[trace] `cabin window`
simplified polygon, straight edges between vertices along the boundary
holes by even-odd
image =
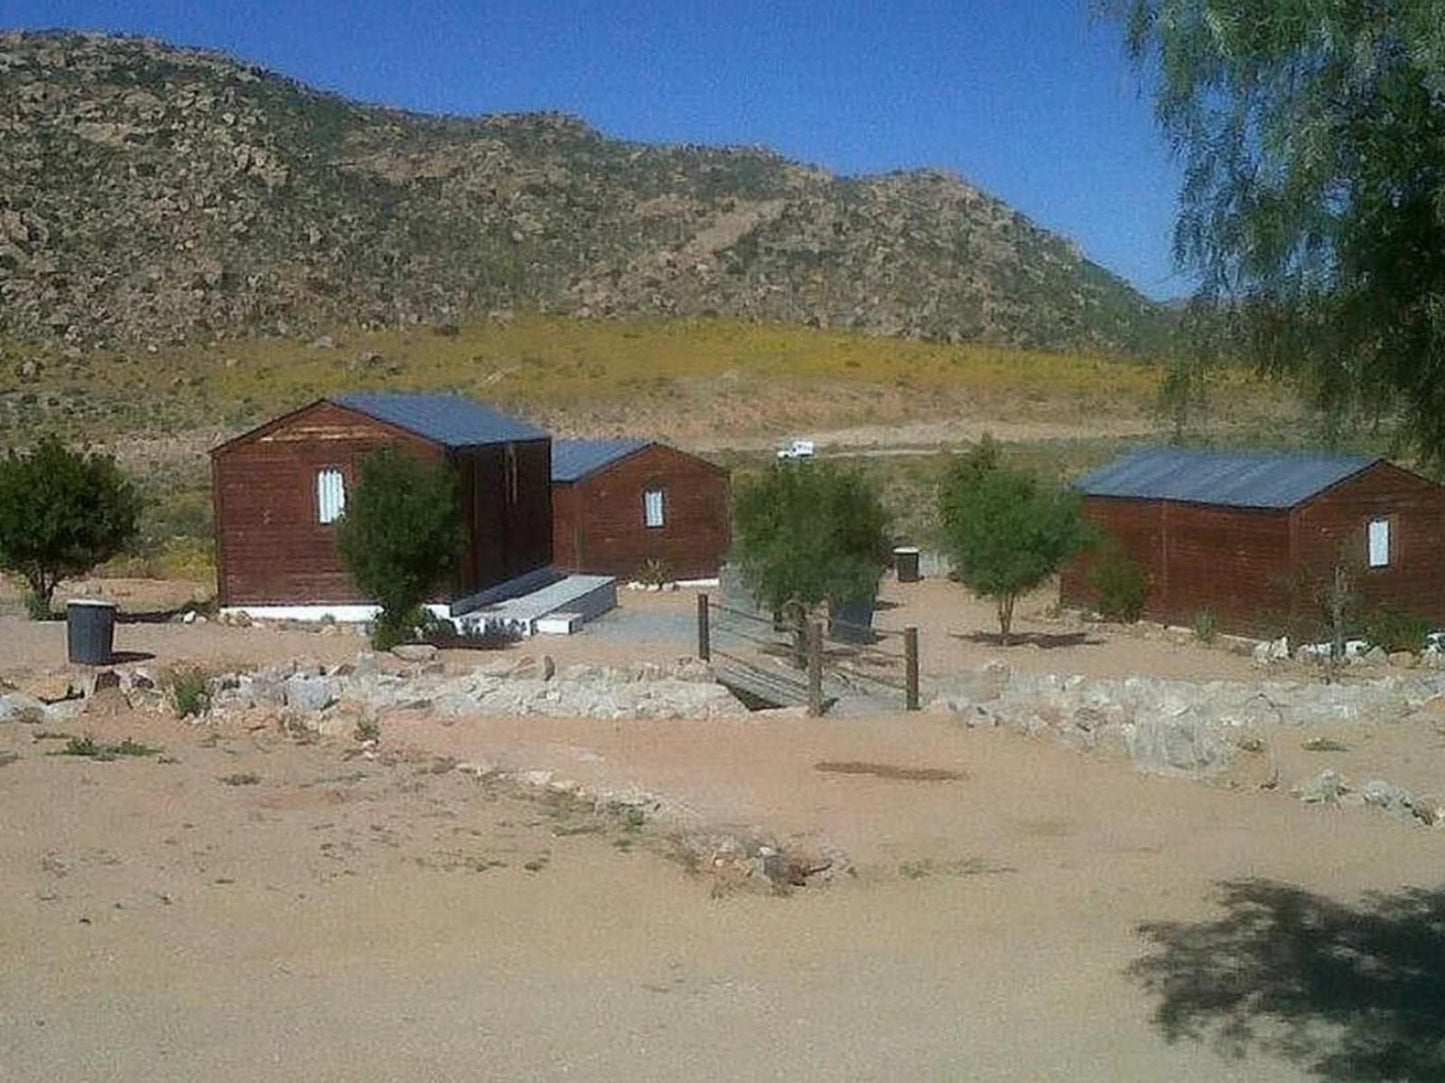
[[[1391,524],[1388,518],[1370,519],[1367,532],[1368,564],[1369,568],[1379,568],[1388,567],[1391,562]]]
[[[321,524],[332,524],[341,517],[345,509],[345,485],[342,471],[328,467],[317,472],[317,497],[318,519]]]
[[[664,492],[660,489],[649,489],[644,492],[644,522],[646,527],[653,528],[659,528],[665,526]]]

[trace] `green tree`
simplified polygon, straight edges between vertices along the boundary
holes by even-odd
[[[978,595],[995,601],[1003,645],[1009,645],[1017,597],[1040,586],[1086,545],[1089,536],[1080,516],[1077,496],[1070,490],[1045,482],[1026,472],[1001,464],[996,446],[987,440],[968,454],[955,459],[944,476],[939,489],[939,507],[943,538],[954,564],[954,574]]]
[[[1437,463],[1445,463],[1445,153],[1445,0],[1097,0],[1125,24],[1128,51],[1153,86],[1156,116],[1185,168],[1175,239],[1176,259],[1201,277],[1200,298],[1240,321],[1241,343],[1265,369],[1294,377],[1336,429],[1342,417],[1397,415],[1400,438]]]
[[[48,618],[55,588],[62,579],[84,574],[124,550],[135,535],[141,502],[132,483],[109,456],[71,451],[53,437],[45,437],[26,455],[12,449],[0,463],[0,568],[23,577],[29,588],[31,616]]]
[[[734,508],[734,558],[755,598],[779,612],[793,598],[813,607],[826,600],[838,601],[873,597],[890,554],[887,513],[877,493],[857,471],[840,471],[831,465],[807,460],[772,464],[759,480],[739,491]]]
[[[406,638],[409,629],[418,619],[417,611],[434,589],[454,574],[465,547],[455,473],[447,463],[433,465],[387,446],[367,456],[361,463],[357,483],[348,495],[345,513],[337,524],[337,547],[359,590],[383,607],[373,629],[373,645],[385,650]]]

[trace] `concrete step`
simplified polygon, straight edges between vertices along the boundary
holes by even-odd
[[[472,610],[458,618],[467,628],[484,628],[503,629],[528,637],[539,631],[539,622],[553,614],[564,614],[572,619],[556,622],[565,626],[561,630],[569,632],[616,606],[616,581],[613,577],[593,575],[569,575],[532,591]]]
[[[523,574],[466,597],[457,599],[450,604],[450,616],[458,617],[498,603],[534,592],[556,583],[565,578],[566,574],[551,566],[545,566]]]

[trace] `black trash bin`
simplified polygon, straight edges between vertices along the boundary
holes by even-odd
[[[893,551],[894,562],[897,581],[901,583],[911,583],[918,582],[920,578],[920,550],[916,547],[896,547]]]
[[[94,665],[108,664],[112,658],[116,606],[110,602],[84,599],[68,601],[66,610],[68,657],[71,663]]]

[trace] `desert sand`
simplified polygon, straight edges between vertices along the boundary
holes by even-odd
[[[931,714],[815,720],[760,716],[716,722],[503,718],[388,722],[375,750],[346,738],[299,743],[270,725],[198,724],[132,711],[103,699],[62,733],[140,742],[156,751],[106,762],[63,755],[64,735],[21,723],[0,724],[0,1080],[366,1079],[1285,1080],[1376,1078],[1369,1057],[1327,1077],[1322,1059],[1348,1050],[1417,1050],[1414,1079],[1442,1066],[1437,1004],[1445,834],[1361,808],[1307,807],[1284,790],[1245,792],[1166,778],[1011,733],[972,730]],[[167,662],[245,665],[294,654],[344,659],[361,646],[353,636],[138,623],[120,627],[117,646]],[[721,827],[773,837],[791,849],[839,858],[832,872],[782,896],[684,867],[674,856],[678,834]],[[1061,648],[1009,648],[1008,664],[1228,677],[1249,671],[1230,651],[1096,631]],[[943,621],[925,655],[931,672],[1000,654],[948,583],[890,588],[900,606],[884,617]],[[651,795],[642,824],[464,769],[477,764],[546,771],[597,792]],[[15,677],[57,664],[64,630],[4,620],[0,671]],[[584,635],[547,644],[560,661],[676,655],[678,642]],[[1231,1051],[1209,1038],[1232,1015],[1209,960],[1224,960],[1252,1000],[1243,1017],[1260,1030]],[[1433,729],[1380,733],[1392,756],[1438,778],[1444,743]],[[685,614],[688,595],[623,595],[624,607]],[[1374,955],[1362,956],[1351,929],[1377,930]],[[1220,910],[1221,885],[1244,880],[1231,910]],[[1288,998],[1325,974],[1333,993]],[[1168,1030],[1171,1010],[1201,1037]],[[1039,612],[1024,630],[1058,632]],[[1383,917],[1375,892],[1405,908]],[[1149,926],[1182,922],[1185,938]]]

